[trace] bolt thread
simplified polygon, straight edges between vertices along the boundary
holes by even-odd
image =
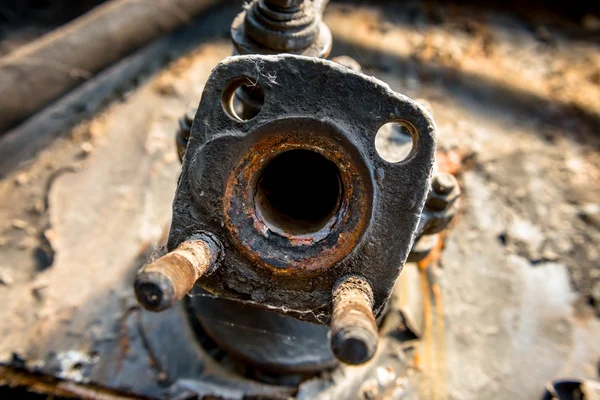
[[[342,362],[355,365],[362,364],[370,360],[376,352],[378,341],[378,331],[376,321],[372,311],[373,303],[373,297],[372,290],[368,282],[358,277],[349,277],[335,287],[333,291],[333,309],[331,321],[331,328],[330,345],[335,356]]]
[[[283,8],[279,7],[273,7],[273,4],[262,1],[256,0],[252,4],[245,17],[245,29],[247,34],[258,43],[268,48],[282,52],[298,51],[309,47],[318,38],[320,18],[313,6],[312,2],[305,2],[301,4]]]
[[[158,312],[170,307],[185,296],[193,287],[196,281],[213,265],[216,258],[215,250],[205,240],[192,240],[183,242],[176,249],[145,266],[139,271],[134,284],[135,293],[139,303],[148,310]]]

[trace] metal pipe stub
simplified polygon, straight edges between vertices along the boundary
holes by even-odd
[[[436,143],[434,123],[427,111],[409,98],[391,91],[386,84],[328,60],[292,55],[266,56],[232,56],[216,66],[206,83],[194,122],[186,121],[185,155],[174,201],[172,221],[167,246],[169,253],[143,268],[136,278],[135,289],[139,303],[151,311],[162,311],[181,299],[196,284],[220,299],[260,307],[303,321],[330,326],[330,349],[337,359],[350,364],[361,364],[374,357],[378,341],[376,318],[382,313],[397,278],[410,251],[429,192]],[[269,367],[284,361],[287,371],[312,371],[330,363],[331,358],[309,356],[310,362],[299,364],[279,355],[306,353],[301,347],[278,346],[271,358],[258,356],[265,338],[253,337],[254,348],[239,349],[236,337],[214,331],[218,344],[254,364]],[[393,164],[381,158],[375,147],[376,132],[388,122],[402,123],[412,136],[413,150],[405,160]],[[234,105],[235,92],[244,84],[259,88],[265,100],[252,115],[237,115]],[[201,320],[219,309],[215,302],[193,302],[195,318]],[[311,324],[297,327],[308,341],[325,339]],[[245,308],[232,306],[232,319]],[[454,197],[453,191],[439,195],[448,200]]]
[[[337,359],[345,363],[356,365],[362,364],[370,360],[375,354],[378,343],[378,328],[373,312],[373,294],[369,283],[358,277],[349,277],[344,279],[334,287],[332,294],[333,301],[331,322],[330,343],[331,348]]]
[[[215,265],[218,253],[218,247],[212,238],[204,237],[182,242],[177,248],[140,269],[136,277],[134,285],[135,294],[138,301],[144,308],[156,312],[165,310],[183,298],[192,288],[196,282]]]

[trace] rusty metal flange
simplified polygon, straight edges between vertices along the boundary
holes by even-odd
[[[168,246],[171,251],[188,238],[208,231],[222,242],[223,254],[215,271],[202,277],[198,284],[213,294],[256,303],[311,322],[330,323],[332,288],[342,276],[359,275],[372,285],[376,315],[382,310],[411,247],[429,188],[436,143],[434,124],[428,112],[411,99],[391,91],[385,83],[325,60],[292,55],[268,56],[231,56],[215,68],[206,84],[193,125],[173,206],[173,217]],[[375,149],[374,138],[379,128],[387,122],[402,123],[413,135],[413,151],[403,162],[393,163],[382,160]],[[264,92],[264,106],[253,119],[243,120],[236,115],[232,105],[235,90],[243,85],[258,85]],[[288,201],[301,208],[308,204],[312,215],[286,210],[276,192],[288,189]]]
[[[262,0],[252,0],[234,20],[231,27],[231,37],[236,50],[240,54],[270,54],[289,53],[317,57],[327,57],[331,51],[332,41],[332,35],[326,24],[322,21],[321,14],[327,1],[320,0],[310,1],[275,2]],[[283,8],[281,4],[287,4]]]

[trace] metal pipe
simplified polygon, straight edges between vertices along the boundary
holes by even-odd
[[[219,2],[219,0],[171,0],[167,2],[160,0],[114,0],[101,5],[57,30],[15,51],[0,59],[0,132],[8,129],[39,110],[66,92],[144,44],[190,21],[191,18]]]

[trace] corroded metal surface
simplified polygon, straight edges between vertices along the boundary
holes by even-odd
[[[135,283],[135,291],[138,302],[148,309],[154,311],[161,311],[171,306],[176,302],[182,299],[193,287],[195,283],[204,273],[210,273],[210,269],[215,266],[220,252],[220,246],[216,240],[207,235],[203,235],[182,243],[173,251],[145,266],[138,272]]]
[[[258,304],[313,322],[328,323],[330,314],[331,289],[340,276],[354,274],[364,277],[373,287],[375,313],[381,312],[410,248],[429,186],[435,146],[434,125],[427,112],[412,100],[392,92],[383,83],[327,61],[288,55],[284,56],[246,56],[227,59],[216,68],[207,83],[194,122],[173,207],[173,220],[169,237],[169,249],[173,249],[192,235],[209,231],[222,241],[224,249],[223,259],[212,274],[201,278],[198,284],[215,294],[241,300],[251,299]],[[257,184],[272,158],[300,150],[325,158],[338,169],[341,188],[339,202],[327,223],[299,233],[289,226],[261,215],[260,194]],[[400,163],[387,163],[376,154],[374,136],[380,126],[391,121],[399,121],[411,127],[415,145],[408,159]],[[235,117],[228,106],[235,89],[245,79],[261,86],[265,94],[265,104],[256,118],[245,121]],[[361,93],[358,99],[352,93]]]
[[[483,391],[489,399],[539,398],[545,382],[564,375],[597,379],[600,323],[583,299],[598,280],[596,252],[599,240],[594,205],[598,198],[598,138],[590,121],[597,121],[599,86],[591,80],[599,64],[597,45],[565,35],[559,26],[548,26],[554,44],[539,42],[531,25],[502,12],[464,7],[440,8],[441,21],[432,22],[423,6],[391,2],[374,6],[332,4],[325,18],[336,36],[335,55],[350,54],[369,71],[414,98],[426,98],[435,114],[441,148],[436,160],[465,158],[465,167],[461,177],[463,210],[446,239],[439,278],[444,302],[438,311],[447,325],[439,333],[447,347],[445,353],[423,340],[415,359],[390,356],[383,371],[372,362],[363,367],[345,368],[304,383],[298,395],[308,400],[329,384],[330,398],[354,398],[378,392],[380,386],[390,382],[386,370],[409,364],[423,398],[442,398],[479,399]],[[256,386],[222,385],[237,375],[220,373],[209,355],[195,350],[193,333],[188,331],[185,313],[176,307],[159,314],[130,309],[134,301],[131,283],[137,269],[159,242],[160,228],[166,223],[179,169],[172,136],[179,116],[198,99],[211,67],[231,53],[230,43],[223,40],[204,46],[170,66],[91,121],[82,124],[35,160],[0,182],[0,291],[3,339],[0,344],[1,361],[64,376],[76,376],[65,355],[80,354],[75,360],[91,360],[79,374],[91,382],[154,397],[197,393],[232,397],[259,393]],[[38,271],[41,232],[52,241],[53,263]],[[213,16],[193,29],[207,30],[216,21]],[[406,383],[400,379],[389,384],[393,391]],[[178,42],[190,44],[190,33],[184,33]],[[225,27],[238,9],[219,22]],[[74,111],[66,108],[59,116],[67,119]],[[278,392],[280,398],[294,396],[289,390]],[[581,113],[575,113],[565,104],[576,104]],[[36,132],[41,134],[48,124],[39,123]],[[560,98],[551,97],[558,84]],[[424,338],[432,327],[426,320]],[[381,338],[380,349],[391,349]]]
[[[238,302],[209,295],[206,291],[196,288],[191,296],[190,307],[191,318],[198,321],[206,334],[210,336],[220,348],[243,362],[275,376],[302,374],[310,375],[333,368],[339,363],[329,348],[329,326],[314,324],[303,321],[247,303],[242,305]]]
[[[350,253],[361,240],[365,232],[371,213],[373,189],[366,163],[340,131],[330,124],[305,117],[270,122],[260,129],[258,143],[251,147],[229,177],[224,198],[224,211],[227,227],[234,236],[237,248],[253,261],[277,274],[313,276],[333,267]],[[314,187],[321,192],[315,194],[314,199],[296,191],[286,200],[292,202],[294,196],[305,202],[327,203],[331,197],[335,198],[331,213],[325,210],[325,221],[304,221],[288,217],[266,217],[274,212],[266,210],[267,194],[257,188],[259,177],[268,166],[282,157],[295,158],[283,165],[270,167],[280,169],[272,185],[282,185],[289,180],[291,184],[311,191],[311,185],[317,185],[317,177],[333,169],[336,176],[329,177],[323,185]],[[303,178],[314,181],[300,184]],[[289,164],[301,164],[298,169]],[[335,191],[328,195],[327,190]]]
[[[331,347],[337,358],[344,362],[355,365],[363,364],[372,358],[378,346],[378,327],[372,313],[373,295],[370,285],[362,279],[353,276],[343,279],[333,290],[333,306],[330,337]]]
[[[447,228],[459,209],[459,198],[461,194],[460,187],[456,179],[452,174],[444,172],[439,172],[434,175],[432,181],[432,188],[428,195],[424,209],[417,229],[415,242],[407,260],[411,262],[416,262],[424,259],[440,240],[438,236],[443,230]]]

